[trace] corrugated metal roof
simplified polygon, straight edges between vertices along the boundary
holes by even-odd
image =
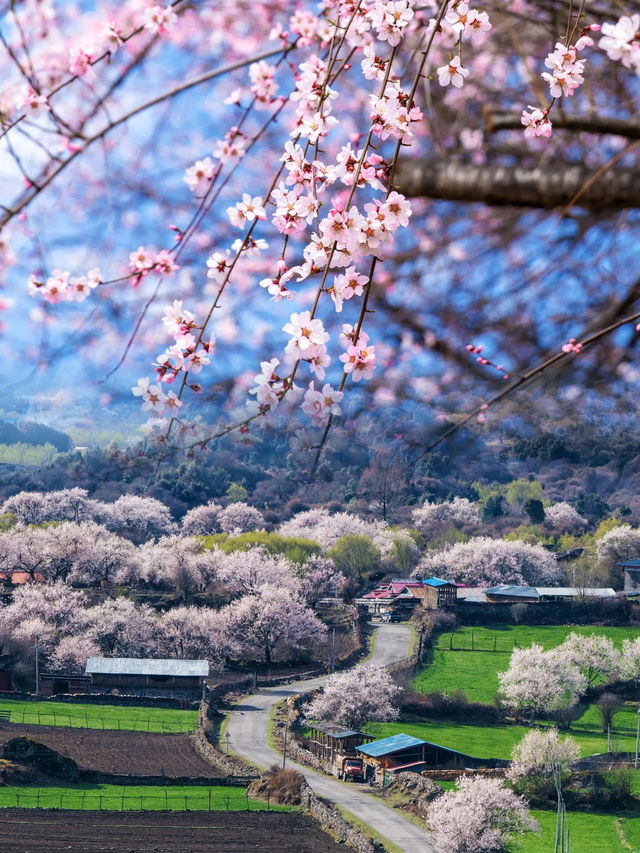
[[[616,563],[615,565],[620,567],[632,569],[634,568],[636,569],[640,568],[640,558],[634,558],[627,560]]]
[[[427,585],[435,587],[447,585],[451,585],[455,586],[454,582],[444,580],[436,577],[431,577],[423,580],[422,582]]]
[[[511,585],[499,585],[485,590],[486,595],[501,595],[526,598],[539,599],[539,591],[535,588],[523,586]]]
[[[605,598],[615,596],[616,594],[614,588],[581,588],[559,587],[537,587],[536,589],[540,596],[580,597],[588,597]]]
[[[311,723],[310,727],[327,735],[333,738],[338,739],[355,736],[370,737],[364,733],[359,731],[345,729],[339,726],[333,725],[326,723]]]
[[[95,657],[88,657],[86,667],[86,674],[105,674],[144,675],[205,677],[209,675],[209,664],[207,660],[155,659],[122,658],[116,657],[109,658]]]
[[[428,743],[429,742],[401,733],[396,735],[375,741],[365,746],[356,747],[356,751],[361,752],[372,757],[376,757],[381,756],[407,748]]]

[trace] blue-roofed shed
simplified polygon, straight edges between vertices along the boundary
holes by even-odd
[[[380,776],[386,772],[391,773],[406,771],[420,772],[426,769],[463,769],[470,766],[477,766],[477,760],[455,750],[402,733],[356,747],[356,752],[364,758],[366,764],[370,769],[370,775]]]

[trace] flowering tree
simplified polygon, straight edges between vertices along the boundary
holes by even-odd
[[[86,636],[94,641],[106,654],[127,657],[148,657],[153,655],[157,648],[159,632],[158,618],[153,610],[147,605],[138,605],[125,598],[112,599],[107,597],[103,603],[87,609],[86,613],[87,625]]]
[[[587,680],[578,667],[566,659],[565,655],[554,650],[546,651],[539,644],[533,643],[530,647],[513,649],[508,670],[498,673],[500,691],[506,703],[512,707],[529,710],[532,714],[547,714],[573,707],[587,688]]]
[[[260,511],[242,502],[233,502],[219,512],[217,517],[219,525],[223,532],[235,535],[251,531],[262,530],[264,527],[264,518]]]
[[[515,746],[512,753],[512,759],[507,775],[512,782],[526,776],[533,776],[551,778],[556,774],[565,772],[569,764],[580,757],[580,749],[578,743],[572,738],[568,736],[560,738],[558,732],[554,727],[547,729],[534,729],[526,734]]]
[[[49,669],[69,673],[85,673],[87,657],[101,656],[101,650],[97,643],[89,637],[80,635],[63,636],[49,655]]]
[[[560,574],[555,557],[540,545],[531,545],[519,540],[510,541],[493,539],[486,537],[475,537],[464,543],[458,543],[446,550],[425,555],[413,572],[414,576],[436,575],[471,585],[522,584],[544,584],[556,581]]]
[[[293,565],[285,558],[281,556],[271,556],[261,548],[253,548],[246,551],[239,551],[226,555],[221,556],[217,572],[218,579],[226,584],[232,593],[237,595],[258,594],[260,589],[267,584],[297,593],[300,585],[294,571]]]
[[[98,515],[97,520],[119,535],[126,536],[138,543],[174,532],[176,525],[171,516],[169,508],[159,501],[153,498],[127,494],[120,497],[112,504],[102,504],[100,508],[94,507]]]
[[[397,703],[402,690],[394,681],[387,669],[370,665],[362,665],[343,673],[335,673],[329,677],[321,693],[302,708],[306,717],[313,720],[326,720],[334,723],[338,723],[357,730],[367,722],[396,720],[399,714]]]
[[[211,501],[205,505],[197,506],[187,512],[182,519],[181,524],[182,533],[189,536],[196,535],[206,535],[220,532],[220,525],[218,517],[223,507]]]
[[[301,652],[313,650],[326,634],[326,628],[295,594],[286,589],[270,585],[263,585],[256,594],[247,594],[221,610],[229,639],[238,646],[240,654],[251,656],[262,654],[268,666],[276,656],[293,656]]]
[[[615,678],[620,666],[620,653],[609,638],[597,635],[582,635],[572,632],[563,643],[556,647],[555,653],[562,656],[569,662],[577,666],[586,679],[589,687],[597,682],[605,683]]]
[[[599,564],[604,567],[613,570],[616,563],[640,555],[640,529],[624,524],[613,528],[597,540],[597,556]]]
[[[451,526],[458,526],[478,524],[480,520],[479,514],[475,504],[464,498],[457,497],[452,500],[439,503],[432,503],[426,500],[423,505],[412,512],[413,523],[418,529],[427,534],[434,534],[442,531]]]
[[[633,640],[628,639],[623,641],[622,651],[620,659],[620,676],[624,679],[640,683],[640,636]]]
[[[578,534],[584,531],[588,526],[588,521],[582,516],[568,502],[560,502],[544,508],[544,522],[555,531],[562,533]]]
[[[227,657],[236,651],[236,647],[231,643],[224,630],[224,621],[218,612],[208,608],[186,607],[175,607],[162,614],[160,621],[160,637],[158,643],[160,651],[168,657],[174,657],[186,659],[208,659],[212,671],[221,671]]]
[[[316,456],[353,388],[373,380],[377,404],[426,397],[446,413],[478,379],[491,389],[473,410],[482,418],[493,400],[511,391],[538,375],[531,363],[599,370],[613,379],[612,395],[624,386],[639,290],[630,275],[637,249],[628,236],[638,202],[632,148],[639,135],[633,117],[639,47],[637,14],[622,14],[612,1],[587,9],[521,1],[473,8],[461,1],[323,0],[319,8],[267,2],[158,5],[152,0],[53,6],[30,0],[2,12],[0,118],[8,162],[2,214],[2,267],[12,279],[16,312],[24,318],[24,290],[36,299],[29,322],[48,329],[58,351],[69,357],[68,329],[86,344],[87,364],[114,369],[137,357],[134,390],[164,449],[186,444],[193,450],[232,430],[246,430],[290,403],[300,408],[312,431]],[[230,417],[215,426],[187,419],[204,385],[231,378]],[[564,214],[558,227],[547,228],[548,208],[571,214],[580,207],[580,225]],[[490,327],[494,356],[474,341]],[[559,270],[569,270],[572,284],[558,297]],[[113,359],[123,317],[130,336]],[[177,109],[194,121],[169,120]],[[607,336],[610,358],[596,345]],[[452,380],[462,365],[462,386]]]
[[[315,556],[307,560],[296,573],[300,583],[300,593],[307,603],[312,606],[320,599],[326,597],[340,597],[347,583],[347,579],[341,571],[337,570],[333,562],[329,559]]]
[[[501,780],[479,776],[464,776],[458,782],[455,790],[447,792],[435,800],[428,810],[428,821],[434,833],[436,846],[440,853],[490,853],[504,849],[506,843],[515,836],[538,830],[538,825],[529,813],[524,799],[505,786]]]
[[[343,512],[331,513],[320,506],[297,514],[281,525],[279,531],[282,536],[306,538],[316,542],[326,551],[334,545],[340,538],[350,535],[368,538],[384,557],[393,547],[396,531],[390,530],[384,521],[368,521],[349,513]]]

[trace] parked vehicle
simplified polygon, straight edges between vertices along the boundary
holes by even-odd
[[[343,756],[337,755],[334,767],[334,773],[340,779],[346,781],[361,782],[365,782],[365,772],[363,759],[352,756]]]

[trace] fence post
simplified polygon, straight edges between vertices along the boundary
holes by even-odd
[[[184,798],[184,810],[187,811],[188,811],[187,804],[187,796],[185,793]]]
[[[251,810],[250,809],[249,805],[248,790],[245,790],[246,808],[247,811]]]
[[[36,807],[39,808],[40,806],[40,789],[39,788],[37,792],[37,796]]]
[[[102,794],[100,794],[99,797],[99,809],[101,812],[102,808]]]

